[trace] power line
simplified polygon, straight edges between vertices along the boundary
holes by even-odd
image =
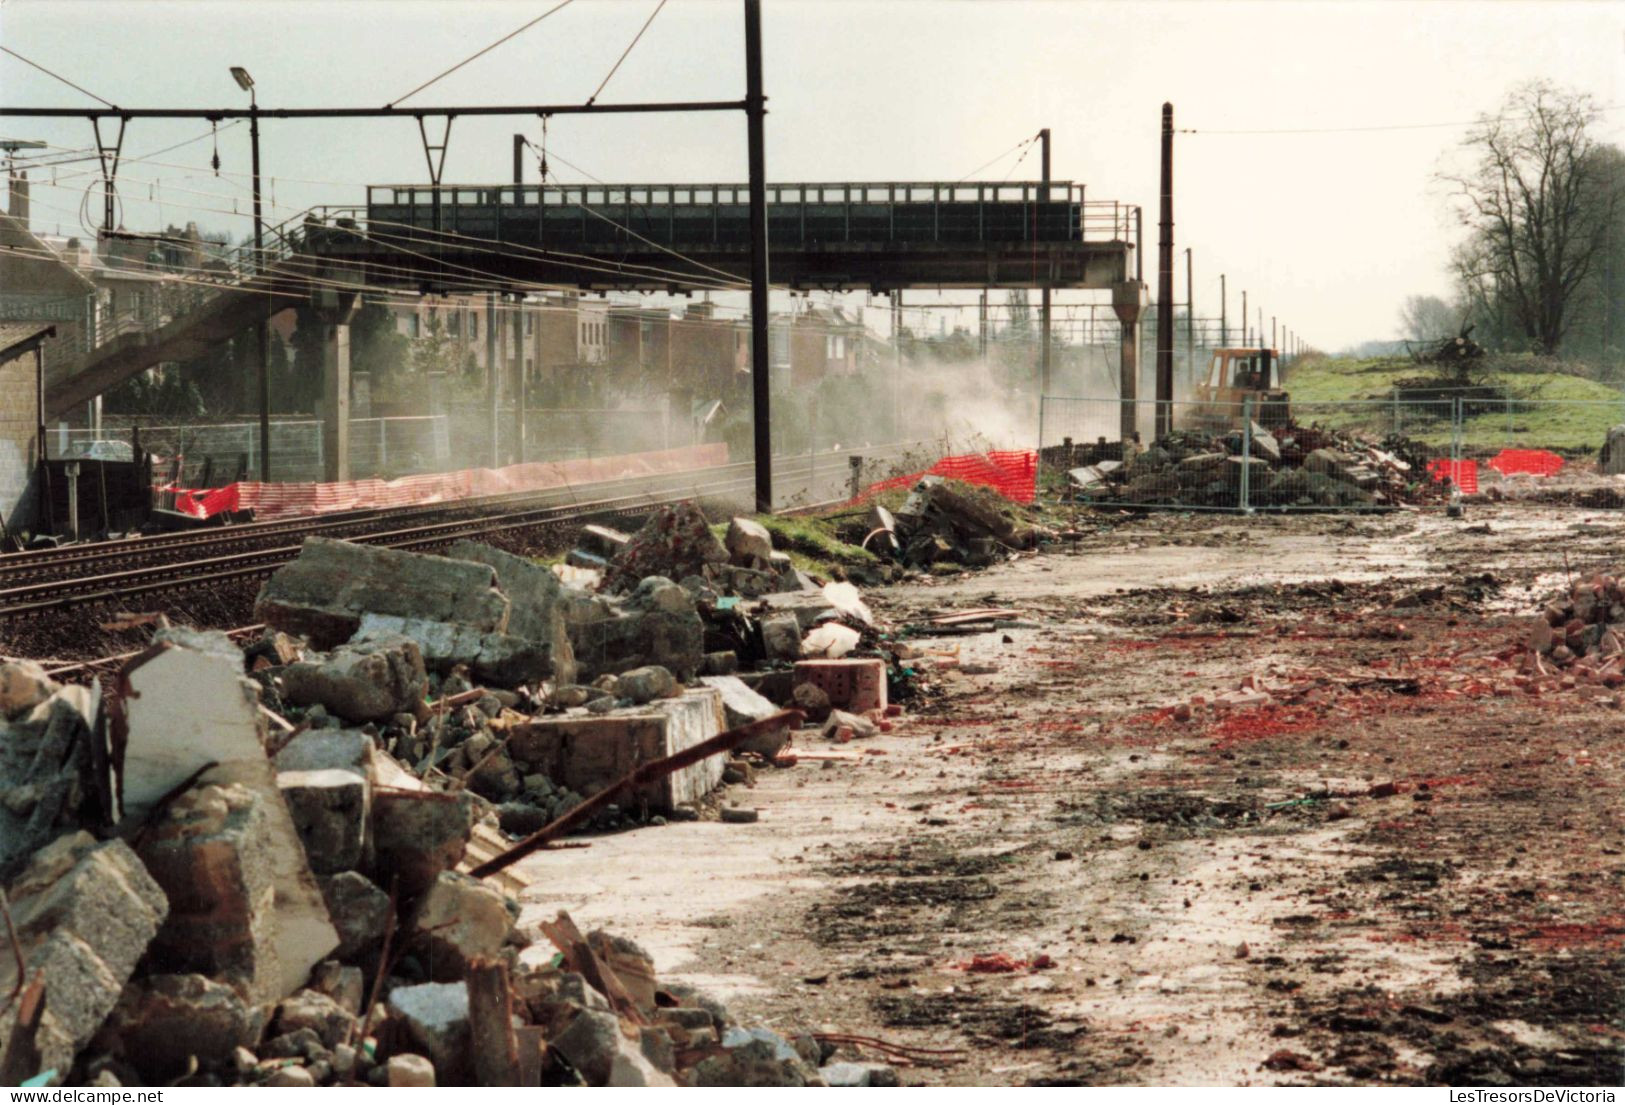
[[[1440,129],[1532,118],[1534,116],[1514,114],[1479,118],[1471,120],[1446,122],[1338,127],[1244,129],[1206,129],[1188,128],[1178,129],[1176,133],[1194,135],[1273,135],[1354,133]],[[1625,109],[1625,105],[1605,105],[1590,110],[1602,113]]]
[[[391,108],[421,91],[541,22],[570,4],[574,0],[561,0],[555,6],[494,42],[447,69],[405,94],[386,104],[386,108]]]
[[[14,57],[35,69],[84,94],[98,101],[109,108],[118,109],[116,105],[42,65],[22,55],[11,48],[0,45],[0,51]]]
[[[586,102],[589,106],[593,104],[634,48],[668,1],[660,0],[654,9],[609,71]]]
[[[962,183],[1023,147],[1037,141],[1036,135],[1023,140],[992,158],[953,183]]]

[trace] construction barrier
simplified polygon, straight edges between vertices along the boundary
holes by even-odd
[[[245,481],[214,489],[192,490],[164,486],[159,491],[174,494],[174,510],[201,519],[225,512],[250,510],[261,520],[355,510],[421,505],[509,493],[534,491],[673,473],[728,464],[727,444],[715,443],[675,449],[602,458],[582,458],[409,476],[391,480],[370,479],[327,483],[266,483]]]
[[[864,489],[853,501],[863,502],[883,492],[911,487],[926,475],[937,475],[992,488],[1008,499],[1024,504],[1033,502],[1036,492],[1037,450],[999,450],[982,453],[944,457],[927,470],[880,481]]]
[[[1428,472],[1435,482],[1451,481],[1463,494],[1473,494],[1478,492],[1478,463],[1474,460],[1452,460],[1444,458],[1438,458],[1431,461],[1428,466]]]
[[[1556,475],[1565,465],[1564,457],[1548,450],[1540,449],[1505,448],[1487,462],[1488,466],[1506,476],[1517,474],[1526,474],[1544,477]]]

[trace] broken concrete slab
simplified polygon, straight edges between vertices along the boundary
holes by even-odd
[[[373,951],[381,942],[390,914],[390,900],[387,894],[369,879],[356,871],[345,871],[319,880],[324,899],[341,941],[332,953],[334,958],[343,962],[353,961]]]
[[[771,716],[780,709],[776,705],[749,687],[736,676],[702,676],[701,683],[720,692],[727,728],[736,728]],[[790,732],[787,725],[760,735],[740,746],[740,750],[752,752],[770,760],[778,754],[789,740]]]
[[[167,808],[140,842],[140,858],[170,900],[170,913],[151,946],[162,962],[176,969],[226,977],[257,1005],[282,997],[273,856],[276,847],[264,798],[240,784],[205,785],[184,793]]]
[[[562,586],[551,568],[479,542],[459,541],[446,550],[448,556],[486,564],[496,570],[498,585],[510,601],[510,617],[505,631],[508,635],[546,646],[547,677],[559,682],[574,682],[576,675],[573,654],[560,604]],[[602,531],[608,540],[618,532],[606,528],[590,526],[586,529]]]
[[[724,730],[722,693],[711,686],[690,688],[677,698],[663,699],[646,706],[599,715],[572,714],[534,718],[511,728],[510,753],[529,769],[545,774],[556,783],[589,797],[639,766],[698,744]],[[663,812],[704,796],[720,784],[727,756],[720,753],[646,785],[629,799]]]
[[[474,961],[498,958],[516,921],[504,895],[477,879],[452,871],[442,872],[420,899],[405,930],[405,939],[415,951],[432,981],[455,981],[465,977]]]
[[[277,1004],[275,1017],[269,1030],[271,1036],[281,1035],[307,1029],[314,1031],[324,1047],[331,1049],[348,1040],[353,1033],[356,1017],[329,996],[310,989],[302,989]]]
[[[10,678],[15,715],[11,721],[0,720],[0,834],[0,878],[10,878],[40,849],[58,837],[84,825],[96,825],[110,817],[111,781],[93,746],[101,700],[96,687],[73,686],[61,687],[47,680],[38,682],[20,665],[0,665],[0,682]]]
[[[758,612],[758,618],[779,612],[793,612],[796,616],[800,633],[809,630],[819,621],[838,614],[835,604],[820,590],[776,592],[763,596],[752,608]]]
[[[802,628],[796,613],[792,611],[775,610],[760,617],[758,623],[764,655],[770,662],[794,662],[802,657]]]
[[[16,932],[17,954],[0,956],[0,990],[11,994],[26,981],[17,974],[18,959],[29,977],[43,973],[47,987],[47,1002],[37,1041],[42,1069],[65,1073],[119,1000],[120,994],[168,914],[168,898],[127,844],[117,839],[99,844],[86,832],[64,835],[38,851],[8,891],[11,916]],[[8,1038],[17,1014],[15,1002],[0,1012],[0,1039]]]
[[[194,1061],[205,1072],[231,1068],[238,1048],[252,1048],[260,1039],[266,1020],[264,1008],[247,1003],[233,987],[196,973],[178,974],[154,974],[128,985],[97,1037],[102,1048],[133,1067],[148,1085],[161,1085],[186,1074]]]
[[[278,772],[277,782],[302,843],[312,871],[319,875],[351,870],[361,862],[370,808],[370,786],[365,776],[335,768],[311,771]]]
[[[276,571],[260,591],[255,604],[255,617],[280,630],[306,636],[316,648],[330,649],[354,636],[364,613],[387,615],[464,625],[484,633],[507,631],[510,602],[497,586],[495,570],[490,565],[311,536],[306,538],[299,556]]]
[[[607,561],[617,555],[626,545],[630,539],[630,535],[616,528],[595,524],[583,525],[575,543],[579,549]]]
[[[368,733],[359,729],[319,729],[302,732],[295,736],[277,752],[274,763],[278,772],[342,770],[365,776],[369,773],[374,743]]]
[[[272,842],[268,850],[275,893],[276,958],[281,972],[274,998],[299,988],[312,967],[339,943],[288,810],[277,787],[274,766],[266,754],[265,717],[259,706],[258,685],[242,674],[242,654],[226,634],[170,629],[158,633],[154,649],[131,663],[122,674],[130,690],[125,703],[128,734],[122,758],[123,810],[126,815],[145,815],[163,797],[213,763],[197,780],[203,784],[240,784],[262,800],[262,811]]]
[[[665,666],[679,681],[690,682],[699,668],[704,651],[704,626],[691,595],[681,586],[664,577],[654,576],[644,579],[622,603],[566,590],[565,616],[580,680],[589,680],[601,674],[622,672],[649,665]]]
[[[13,720],[31,711],[55,692],[58,686],[46,673],[43,667],[31,660],[17,660],[0,665],[0,719]]]
[[[738,516],[731,519],[723,541],[733,564],[749,568],[765,568],[770,562],[774,551],[771,533],[764,526],[752,519]]]
[[[375,786],[371,822],[373,853],[371,874],[382,885],[398,879],[402,896],[411,898],[429,888],[441,872],[455,867],[463,859],[473,824],[473,797],[466,792],[446,793]]]
[[[707,566],[728,563],[728,551],[711,531],[705,517],[693,502],[684,502],[659,508],[617,554],[605,575],[604,586],[609,592],[622,593],[633,590],[645,579],[654,575],[676,580],[692,575],[703,575]]]
[[[281,673],[282,699],[295,706],[321,705],[331,714],[354,723],[385,720],[398,713],[415,711],[429,688],[424,659],[418,643],[406,635],[374,636],[336,647],[325,659],[298,662],[287,666]]]
[[[470,626],[434,620],[369,613],[362,616],[351,647],[386,647],[402,640],[410,640],[421,653],[425,667],[443,675],[459,665],[466,665],[476,679],[506,687],[538,682],[552,677],[554,654],[549,644],[506,633],[486,632]]]

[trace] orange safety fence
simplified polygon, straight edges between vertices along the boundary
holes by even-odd
[[[1489,466],[1504,475],[1525,474],[1547,477],[1554,475],[1564,467],[1565,461],[1563,457],[1549,450],[1508,448],[1503,450],[1487,462]]]
[[[271,483],[245,481],[214,489],[191,490],[167,486],[158,490],[175,493],[175,511],[202,519],[227,511],[251,510],[261,520],[354,510],[420,505],[516,492],[533,491],[668,474],[728,464],[728,445],[717,443],[682,448],[609,457],[526,463],[498,468],[473,468],[444,473],[407,476],[392,480],[368,479],[337,482]]]
[[[908,475],[894,477],[874,483],[859,493],[852,501],[863,502],[883,492],[911,487],[926,475],[937,475],[991,488],[1010,500],[1021,503],[1031,503],[1036,495],[1037,450],[996,450],[983,453],[952,456],[941,459],[929,469]]]
[[[1465,494],[1475,494],[1478,490],[1478,466],[1476,461],[1470,459],[1458,461],[1444,458],[1436,458],[1429,463],[1428,472],[1435,482],[1451,481]]]

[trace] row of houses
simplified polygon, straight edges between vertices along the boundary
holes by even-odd
[[[485,296],[428,297],[408,306],[388,300],[399,334],[420,340],[437,329],[460,349],[460,358],[482,372],[487,369],[491,325],[496,324],[499,363],[511,364],[517,324],[528,389],[533,395],[554,388],[566,391],[590,377],[613,391],[685,392],[722,398],[748,378],[750,366],[750,327],[747,319],[728,315],[711,302],[690,302],[677,309],[616,303],[574,293],[550,293],[499,303],[494,314]],[[770,322],[770,371],[776,384],[798,388],[812,385],[826,377],[856,374],[861,364],[866,334],[862,319],[841,308],[808,304],[802,310],[774,314]]]

